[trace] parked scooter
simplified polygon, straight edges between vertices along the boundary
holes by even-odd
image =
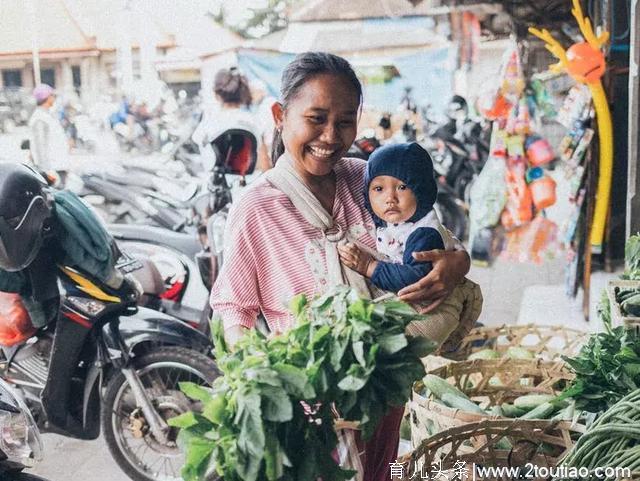
[[[37,462],[41,461],[43,453],[43,445],[38,428],[26,404],[18,392],[0,378],[0,430],[3,434],[3,441],[0,447],[0,481],[47,481],[47,479],[24,472],[24,469],[33,468]]]
[[[169,313],[204,332],[208,332],[209,307],[208,296],[222,261],[222,241],[228,210],[233,198],[232,188],[228,180],[229,175],[244,177],[253,173],[257,158],[257,140],[251,131],[236,128],[225,131],[211,142],[214,157],[213,166],[206,188],[207,201],[197,216],[196,232],[177,231],[170,232],[167,228],[151,227],[140,225],[126,225],[110,224],[109,229],[122,247],[144,260],[145,267],[134,273],[143,286],[144,294],[143,301],[145,306]]]
[[[28,330],[10,347],[1,347],[0,376],[22,392],[38,426],[43,430],[81,439],[96,439],[102,430],[108,446],[120,468],[136,481],[178,479],[184,458],[176,442],[177,432],[167,424],[167,419],[199,408],[179,390],[179,382],[188,381],[209,385],[219,373],[210,355],[211,343],[202,333],[173,317],[136,306],[140,293],[139,285],[127,275],[140,267],[137,260],[124,254],[115,267],[126,279],[116,288],[74,265],[67,265],[57,254],[60,249],[47,191],[34,173],[28,173],[26,168],[5,167],[6,185],[3,195],[20,199],[19,192],[26,191],[28,206],[20,218],[6,218],[11,214],[9,208],[0,219],[1,244],[0,261],[5,272],[24,271],[31,281],[30,288],[39,301],[42,320],[37,330]],[[22,227],[7,231],[8,221]]]

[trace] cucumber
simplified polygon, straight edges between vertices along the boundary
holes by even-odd
[[[489,413],[493,416],[499,416],[503,417],[504,415],[503,410],[502,412],[501,406],[497,405],[490,408]]]
[[[531,420],[538,419],[547,419],[555,412],[556,408],[554,405],[549,402],[544,402],[533,409],[527,413],[519,417],[519,419],[527,419]]]
[[[454,386],[449,383],[445,380],[435,375],[427,374],[423,379],[423,383],[428,390],[431,391],[436,398],[441,399],[443,394],[447,393],[470,401],[469,397]]]
[[[550,401],[555,399],[556,395],[546,394],[530,394],[528,395],[520,396],[513,401],[514,406],[526,410],[530,410],[536,408],[542,404]]]
[[[451,393],[445,392],[440,399],[443,403],[449,407],[460,410],[480,414],[487,415],[487,412],[482,409],[476,404],[472,401],[468,399],[462,398],[458,396]]]
[[[501,404],[501,409],[505,417],[514,418],[519,417],[526,413],[527,411],[523,409],[516,407],[512,404],[506,403]]]
[[[514,359],[533,359],[534,355],[528,350],[524,348],[512,346],[508,348],[506,352],[504,357]]]
[[[468,360],[473,360],[480,359],[485,360],[498,359],[501,357],[500,353],[495,350],[491,349],[484,349],[473,353],[468,356]]]

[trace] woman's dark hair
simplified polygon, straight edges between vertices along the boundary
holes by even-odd
[[[247,78],[236,68],[234,67],[228,69],[222,69],[217,72],[214,82],[214,93],[219,96],[223,102],[233,104],[240,104],[246,106],[251,105],[252,99]]]
[[[285,110],[289,103],[297,94],[303,85],[317,75],[328,74],[343,76],[351,83],[358,96],[361,106],[363,98],[361,84],[349,62],[343,58],[326,52],[306,52],[296,56],[284,69],[281,80],[280,101]],[[280,130],[276,128],[274,132],[271,156],[273,165],[285,150]]]

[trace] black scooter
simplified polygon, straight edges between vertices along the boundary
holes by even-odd
[[[88,273],[66,265],[56,265],[47,254],[45,246],[33,264],[49,275],[42,282],[51,287],[51,282],[58,284],[60,295],[45,303],[45,311],[54,313],[54,320],[37,331],[33,337],[19,345],[1,348],[0,376],[22,392],[38,426],[43,430],[81,439],[96,439],[102,431],[110,451],[119,466],[132,480],[143,481],[178,478],[184,457],[176,442],[177,432],[167,424],[167,420],[181,413],[199,408],[180,391],[179,382],[189,381],[208,386],[219,374],[210,353],[212,344],[204,334],[172,317],[136,306],[140,294],[135,282],[124,282],[120,289],[112,289]],[[136,260],[125,255],[116,266],[124,275],[140,267]]]

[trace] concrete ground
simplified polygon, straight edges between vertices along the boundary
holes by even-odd
[[[481,285],[484,297],[484,306],[480,321],[487,325],[536,323],[568,326],[588,331],[596,331],[601,328],[594,313],[587,324],[582,316],[582,298],[569,299],[564,295],[563,278],[564,261],[560,252],[556,259],[546,261],[543,265],[521,264],[499,260],[488,268],[473,266],[468,277]],[[45,445],[44,460],[31,471],[54,481],[82,480],[97,481],[125,481],[129,479],[117,466],[111,457],[102,438],[95,441],[80,441],[52,434],[43,434]],[[74,170],[91,170],[103,168],[118,162],[122,155],[107,135],[96,155],[88,155],[80,153],[73,156]],[[23,154],[18,147],[21,139],[27,136],[23,129],[13,134],[0,136],[0,160],[16,160]],[[592,279],[591,312],[595,313],[595,304],[602,288],[613,275],[600,273],[595,273]]]

